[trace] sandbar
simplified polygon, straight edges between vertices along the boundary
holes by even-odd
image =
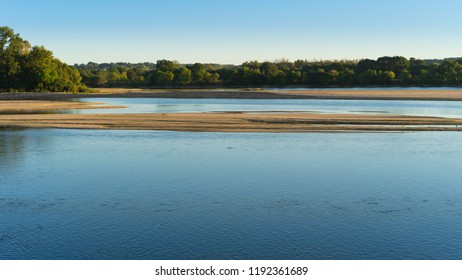
[[[58,110],[66,110],[89,109],[94,109],[117,108],[125,108],[125,106],[108,106],[103,103],[99,102],[81,102],[59,101],[50,101],[28,100],[16,100],[12,101],[0,101],[0,114],[22,114],[41,113],[52,112]]]
[[[0,115],[0,128],[59,128],[92,129],[148,130],[187,131],[202,132],[323,132],[364,131],[462,131],[462,119],[454,119],[427,117],[415,117],[391,115],[329,114],[294,113],[262,114],[228,113],[172,113],[170,114],[16,114]]]
[[[299,90],[283,89],[279,90],[257,89],[234,89],[230,88],[222,89],[160,89],[118,88],[97,88],[95,93],[82,93],[78,94],[66,93],[0,93],[0,100],[59,100],[73,98],[109,98],[113,97],[122,98],[221,98],[244,99],[345,99],[368,100],[415,100],[462,101],[462,89],[396,89],[364,89],[360,90],[356,89],[322,89]]]
[[[301,112],[259,112],[255,113],[235,112],[189,113],[118,114],[72,114],[65,111],[76,109],[113,108],[117,106],[106,106],[102,103],[70,101],[49,101],[16,100],[12,101],[0,101],[0,128],[4,129],[13,128],[62,128],[87,129],[151,130],[210,132],[329,132],[372,132],[427,131],[462,131],[462,118],[451,118],[381,114],[328,114]]]

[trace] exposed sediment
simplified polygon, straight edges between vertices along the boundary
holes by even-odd
[[[191,131],[204,132],[312,132],[345,131],[462,131],[462,118],[450,118],[394,115],[386,114],[323,114],[299,112],[259,112],[255,113],[233,112],[208,113],[128,114],[79,114],[61,113],[66,110],[124,107],[122,106],[106,106],[101,103],[69,101],[49,101],[16,100],[12,101],[0,101],[0,128],[56,128],[150,130]]]
[[[126,108],[123,106],[107,106],[103,103],[91,102],[81,102],[59,101],[50,101],[28,100],[16,100],[14,101],[0,101],[0,114],[23,114],[40,113],[51,112],[59,110],[66,110],[89,109],[119,108]]]
[[[97,89],[99,93],[83,93],[79,94],[65,93],[0,93],[0,100],[59,100],[73,98],[107,98],[111,97],[126,98],[221,98],[244,99],[346,99],[369,100],[435,100],[462,101],[462,90],[456,89],[375,89],[368,90],[366,89],[359,90],[349,89],[326,89],[294,90],[286,89],[276,90],[254,89],[137,89],[115,88],[106,88],[104,89]]]
[[[256,114],[215,113],[174,113],[170,114],[40,114],[0,115],[0,127],[7,128],[63,128],[96,129],[152,130],[189,131],[206,132],[310,132],[333,131],[462,131],[462,119],[455,119],[424,117],[414,117],[391,115],[319,114],[301,113]]]

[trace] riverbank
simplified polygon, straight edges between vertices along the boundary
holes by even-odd
[[[103,103],[97,102],[79,102],[59,101],[21,100],[15,101],[0,101],[0,114],[28,114],[47,113],[52,113],[56,111],[65,110],[90,109],[96,109],[119,108],[125,108],[125,106],[108,106]]]
[[[462,119],[453,119],[426,117],[414,117],[391,115],[329,114],[296,113],[258,114],[232,113],[173,113],[171,114],[32,114],[0,115],[0,128],[62,128],[85,129],[148,130],[188,131],[201,132],[300,132],[385,131],[389,132],[398,131],[462,131]]]
[[[59,100],[84,97],[87,98],[111,98],[115,97],[122,98],[218,98],[241,99],[345,99],[368,100],[418,100],[451,101],[462,101],[462,90],[454,89],[372,89],[357,90],[355,89],[333,89],[291,90],[241,89],[137,89],[115,88],[100,88],[97,93],[82,93],[78,94],[66,93],[0,93],[0,100]]]
[[[37,100],[16,100],[12,101],[0,101],[0,128],[63,128],[88,129],[152,130],[188,131],[205,132],[318,132],[343,131],[462,131],[462,118],[451,118],[395,115],[385,114],[329,114],[297,112],[255,112],[251,113],[239,112],[189,113],[110,114],[73,114],[65,111],[72,110],[85,109],[124,108],[124,106],[107,106],[102,103],[92,102]]]

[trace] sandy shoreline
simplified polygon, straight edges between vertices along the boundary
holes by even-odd
[[[342,90],[335,89],[313,90],[273,90],[251,89],[141,89],[108,88],[104,89],[97,89],[100,93],[83,93],[79,94],[61,93],[0,93],[0,100],[60,100],[72,98],[109,98],[113,97],[124,98],[221,98],[244,99],[346,99],[369,100],[423,100],[462,101],[462,90],[437,90],[433,89],[429,90],[425,89],[402,90],[396,89],[352,90],[348,89]]]
[[[388,100],[435,100],[462,101],[462,90],[420,90],[391,90],[384,89],[382,90],[281,90],[267,91],[269,92],[281,95],[302,96],[306,98],[329,99],[355,99]]]
[[[237,112],[207,113],[129,114],[81,114],[59,113],[63,110],[105,108],[114,108],[114,106],[106,106],[102,103],[67,101],[44,101],[16,100],[14,101],[0,101],[0,129],[17,128],[58,128],[91,129],[149,130],[189,131],[202,132],[325,132],[360,131],[462,131],[462,119],[430,117],[406,116],[382,114],[325,114],[298,112],[281,112],[273,113],[263,112],[250,114]]]
[[[148,130],[189,131],[202,132],[317,132],[340,131],[462,131],[462,119],[452,119],[425,117],[413,117],[390,115],[317,114],[303,113],[253,114],[218,113],[173,113],[171,114],[35,114],[0,115],[0,128],[59,128],[92,129]]]
[[[117,108],[126,108],[123,106],[107,106],[103,103],[95,102],[78,102],[58,101],[18,100],[16,101],[0,101],[0,114],[22,114],[41,113],[52,112],[58,110],[66,110],[89,109],[94,109]]]

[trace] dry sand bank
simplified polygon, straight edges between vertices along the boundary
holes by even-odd
[[[49,113],[61,110],[102,108],[114,108],[114,106],[105,106],[100,103],[95,103],[60,101],[0,101],[0,128],[67,128],[90,129],[161,130],[209,132],[308,132],[331,131],[462,131],[462,119],[389,115],[363,114],[334,114],[292,113],[287,112],[250,114],[242,113],[181,113],[159,114],[75,114]]]
[[[61,93],[0,93],[0,100],[45,100],[64,99],[86,97],[96,97],[101,98],[110,97],[133,98],[220,98],[247,99],[348,99],[371,100],[437,100],[462,101],[462,90],[429,90],[425,89],[411,90],[382,89],[378,90],[347,90],[333,90],[329,89],[319,90],[270,90],[248,89],[136,89],[114,88],[100,88],[98,93],[83,93],[79,94]]]
[[[425,117],[414,117],[387,115],[363,115],[331,114],[327,115],[303,113],[257,114],[215,113],[176,113],[172,114],[76,114],[44,114],[0,115],[0,128],[68,128],[93,129],[157,130],[213,132],[309,132],[332,131],[462,131],[462,119],[452,119]]]
[[[414,90],[398,90],[394,89],[372,90],[327,90],[273,90],[268,92],[281,95],[302,96],[306,98],[315,98],[338,99],[373,99],[382,100],[380,99],[389,100],[462,100],[462,90],[430,90],[424,89]]]
[[[94,102],[90,103],[86,102],[78,102],[56,101],[40,101],[20,100],[15,101],[0,101],[0,114],[25,114],[45,112],[59,110],[93,109],[116,108],[124,108],[124,106],[106,106],[102,103],[98,103]]]

